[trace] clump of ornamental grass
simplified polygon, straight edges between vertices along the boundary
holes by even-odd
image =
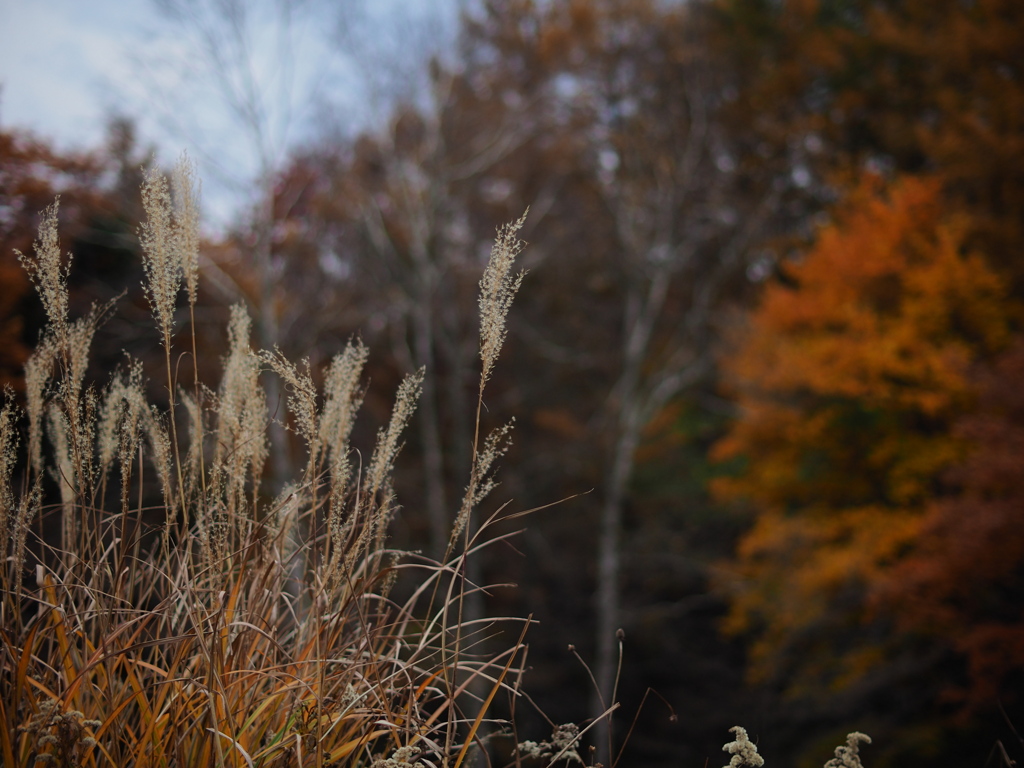
[[[493,486],[493,465],[507,443],[508,427],[499,429],[476,450],[465,500],[453,521],[452,547],[441,564],[389,550],[386,531],[397,504],[391,481],[404,430],[415,408],[423,372],[408,376],[397,391],[393,412],[364,466],[349,441],[364,392],[365,346],[354,340],[329,364],[319,389],[307,364],[292,364],[277,350],[253,351],[246,309],[232,307],[221,382],[211,389],[198,380],[180,381],[172,361],[184,350],[196,354],[195,337],[181,344],[175,330],[183,323],[182,292],[191,317],[198,285],[198,195],[191,166],[183,159],[170,183],[158,173],[147,174],[142,194],[147,218],[140,231],[149,301],[166,361],[167,402],[149,402],[141,363],[131,362],[100,391],[84,378],[90,343],[109,307],[96,307],[82,319],[68,317],[68,266],[57,237],[57,203],[44,213],[33,255],[19,255],[40,293],[49,322],[27,366],[24,413],[8,391],[0,415],[0,724],[0,763],[6,766],[421,766],[459,766],[465,762],[496,693],[514,689],[525,619],[514,628],[515,641],[495,655],[481,656],[470,646],[491,623],[462,621],[465,558],[482,540],[466,534],[466,519]],[[521,221],[501,231],[482,285],[481,398],[504,338],[505,318],[521,277],[512,276]],[[289,427],[305,445],[306,462],[275,498],[266,498],[262,480],[269,451],[270,417],[262,379],[280,375],[288,393]],[[413,586],[398,600],[392,587],[400,577]]]

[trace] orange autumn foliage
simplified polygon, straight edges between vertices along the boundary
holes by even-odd
[[[736,560],[723,571],[722,582],[733,599],[726,627],[733,632],[753,632],[752,673],[762,681],[781,677],[793,692],[846,686],[885,659],[884,643],[864,643],[858,636],[872,620],[866,598],[915,539],[943,472],[963,456],[964,442],[952,427],[976,400],[968,370],[1005,347],[1010,332],[1006,283],[978,256],[964,251],[969,224],[946,210],[938,181],[908,177],[886,189],[870,178],[852,193],[832,224],[821,230],[809,254],[785,269],[784,280],[768,287],[734,356],[724,366],[737,392],[742,414],[715,452],[719,458],[744,459],[745,469],[715,487],[721,498],[748,500],[757,510],[756,522],[740,543]]]
[[[874,599],[879,608],[892,610],[899,616],[901,629],[952,638],[956,651],[964,656],[969,674],[967,684],[949,692],[969,710],[1011,694],[1007,684],[1024,666],[1024,487],[1021,477],[1024,460],[1024,392],[1019,385],[1024,378],[1024,339],[1020,338],[990,366],[986,366],[975,376],[979,386],[978,410],[958,421],[954,433],[969,444],[968,456],[945,475],[951,493],[929,505],[913,549],[881,582]]]

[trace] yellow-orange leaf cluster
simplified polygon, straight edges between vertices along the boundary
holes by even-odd
[[[751,501],[759,514],[722,579],[734,598],[727,626],[734,631],[758,630],[753,650],[754,674],[764,679],[784,674],[791,689],[850,683],[881,655],[856,637],[878,614],[869,610],[868,597],[912,545],[944,472],[964,456],[965,440],[952,427],[977,401],[969,371],[1007,346],[1010,330],[1008,288],[982,257],[967,251],[967,224],[946,208],[938,181],[909,177],[887,187],[870,178],[855,190],[803,259],[786,267],[783,280],[768,287],[735,356],[726,364],[743,414],[717,450],[718,457],[745,459],[744,470],[717,485],[721,497]]]

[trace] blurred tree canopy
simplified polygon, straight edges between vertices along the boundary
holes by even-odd
[[[1020,644],[1019,488],[1006,473],[1019,455],[1016,405],[1007,390],[1020,351],[1024,202],[1024,94],[1019,50],[1024,42],[1024,8],[1013,2],[737,2],[718,2],[724,36],[746,60],[768,63],[749,75],[737,111],[755,114],[753,130],[766,158],[796,151],[808,188],[818,188],[821,213],[775,248],[785,254],[724,364],[741,413],[715,451],[742,466],[730,479],[718,481],[719,498],[748,501],[755,519],[719,582],[732,598],[727,628],[750,638],[751,674],[798,698],[831,702],[831,716],[848,721],[873,708],[887,716],[895,752],[912,753],[925,734],[944,749],[956,741],[948,716],[975,728],[1018,700]]]
[[[779,676],[791,690],[824,689],[859,681],[883,649],[851,630],[851,619],[869,622],[867,595],[918,538],[924,513],[940,491],[941,474],[964,456],[965,446],[953,426],[976,406],[978,396],[970,375],[973,367],[993,360],[1008,344],[1013,308],[1005,283],[977,253],[965,252],[965,228],[943,208],[937,184],[909,178],[883,192],[872,178],[850,195],[833,224],[820,231],[810,252],[782,269],[786,279],[767,286],[741,346],[726,366],[737,383],[741,415],[717,449],[721,457],[747,456],[745,471],[718,484],[723,496],[751,498],[759,509],[754,526],[741,542],[729,627],[735,631],[759,627],[758,639],[752,647],[753,671],[758,676]]]

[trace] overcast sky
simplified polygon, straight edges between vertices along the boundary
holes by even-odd
[[[66,149],[95,147],[102,141],[107,120],[117,113],[137,120],[144,142],[157,144],[161,161],[168,164],[184,149],[199,161],[208,221],[216,226],[226,223],[245,203],[260,152],[238,129],[237,121],[202,68],[191,72],[182,63],[195,64],[194,40],[165,22],[152,0],[0,0],[0,127],[30,129]],[[273,13],[252,15],[253,71],[266,97],[267,144],[275,163],[290,149],[329,122],[349,131],[378,119],[396,89],[417,87],[415,56],[455,32],[455,0],[298,0],[290,36],[294,53],[291,68],[283,67],[279,55],[280,27]],[[344,34],[339,38],[339,9],[345,13]],[[267,4],[261,0],[246,0],[247,9]]]
[[[124,43],[154,19],[150,2],[106,0],[0,0],[0,120],[3,126],[28,128],[56,140],[63,147],[94,145],[101,139],[106,116],[115,106],[114,88],[133,77]]]

